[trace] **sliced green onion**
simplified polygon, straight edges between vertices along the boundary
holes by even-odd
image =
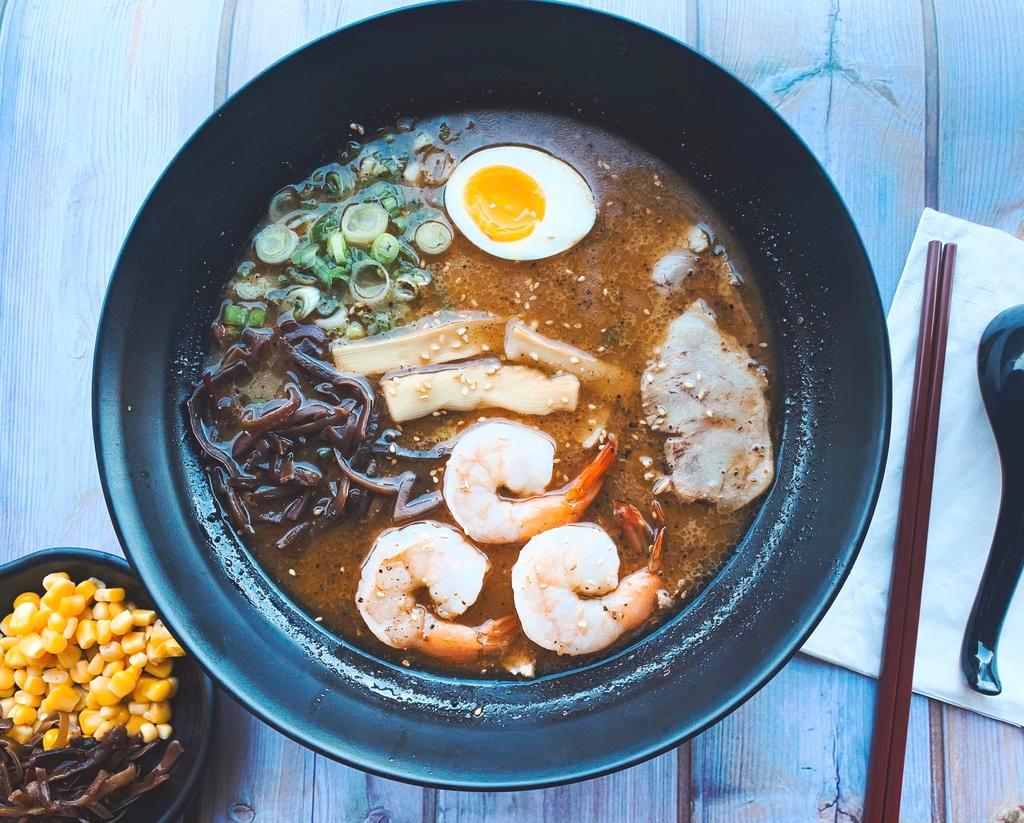
[[[293,265],[305,269],[311,268],[317,256],[317,245],[309,243],[294,250],[290,258]]]
[[[325,193],[330,197],[339,199],[348,195],[355,186],[355,174],[348,169],[333,169],[326,174],[323,187]]]
[[[331,209],[316,221],[310,230],[309,234],[309,238],[313,243],[320,244],[326,243],[328,238],[338,227],[337,216],[335,209]]]
[[[253,307],[249,309],[248,316],[248,325],[253,326],[264,326],[266,319],[266,309],[261,307]]]
[[[363,193],[364,202],[377,202],[386,210],[391,218],[398,216],[406,202],[403,190],[389,183],[377,182],[366,188]]]
[[[297,286],[288,290],[285,300],[292,307],[295,318],[302,319],[309,315],[316,307],[320,303],[321,295],[319,289],[311,286]]]
[[[296,233],[287,227],[278,223],[272,223],[261,230],[254,239],[254,246],[257,256],[265,263],[272,265],[282,263],[289,259],[298,246],[299,239]]]
[[[453,237],[451,229],[439,221],[430,220],[422,223],[416,228],[413,239],[416,246],[422,253],[429,255],[441,254],[450,247]]]
[[[316,276],[305,272],[302,272],[294,268],[290,267],[288,271],[290,276],[285,280],[302,285],[312,286],[317,284],[318,280]]]
[[[433,280],[433,274],[428,270],[409,266],[402,264],[399,269],[398,274],[406,277],[412,281],[417,287],[423,287],[429,285]]]
[[[330,297],[322,298],[316,309],[316,313],[321,317],[326,317],[334,313],[337,309],[340,301],[336,298]]]
[[[237,268],[237,274],[242,277],[248,277],[255,269],[255,264],[251,261],[243,261]]]
[[[373,258],[383,265],[390,265],[398,257],[400,249],[398,240],[392,234],[384,233],[379,235],[373,242],[370,253]]]
[[[416,250],[404,239],[399,239],[400,249],[399,257],[403,260],[408,262],[414,267],[419,267],[420,257]]]
[[[345,239],[348,243],[359,246],[370,246],[378,236],[386,231],[389,219],[387,211],[379,203],[360,203],[349,206],[342,217],[341,228]]]
[[[328,287],[332,286],[335,280],[345,280],[348,275],[348,270],[347,266],[342,266],[334,265],[326,259],[318,255],[311,266],[311,269],[319,281]]]
[[[385,311],[375,311],[371,316],[367,329],[370,335],[382,334],[391,330],[394,326],[393,320],[390,314]]]
[[[375,306],[388,299],[391,289],[390,277],[386,269],[377,261],[370,257],[353,265],[349,283],[349,289],[354,301],[369,306]]]
[[[335,230],[327,237],[327,249],[336,264],[343,264],[347,262],[347,246],[343,232],[339,230]]]
[[[348,340],[360,339],[366,337],[366,331],[360,323],[356,321],[352,321],[345,326],[344,335]]]
[[[348,309],[342,304],[334,313],[329,316],[318,319],[314,321],[316,325],[328,331],[334,331],[342,328],[346,326],[348,315]]]
[[[393,289],[393,299],[398,302],[410,302],[418,296],[419,291],[419,287],[412,279],[409,275],[400,275],[395,278]]]
[[[270,220],[276,222],[289,213],[294,211],[298,208],[299,202],[299,198],[298,193],[293,186],[287,186],[275,194],[269,203],[268,213]]]
[[[222,317],[225,324],[235,326],[245,326],[247,322],[249,311],[244,307],[232,304],[228,304],[223,307]]]

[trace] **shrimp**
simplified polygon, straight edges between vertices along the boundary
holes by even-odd
[[[444,475],[443,496],[454,519],[469,537],[478,542],[496,544],[522,542],[546,530],[578,520],[600,490],[604,476],[614,461],[616,450],[615,439],[611,437],[592,462],[575,478],[560,489],[545,491],[552,478],[555,448],[555,441],[541,431],[508,420],[494,420],[480,423],[465,430],[455,441]],[[524,497],[512,498],[498,494],[501,487]]]
[[[475,627],[451,622],[475,602],[480,593],[489,564],[488,558],[453,527],[430,521],[423,521],[387,530],[379,536],[363,564],[356,594],[357,607],[367,626],[380,641],[393,648],[416,650],[437,658],[454,662],[471,662],[480,656],[503,651],[513,638],[518,624],[513,614],[487,621]],[[424,588],[428,590],[434,611],[417,603],[415,593]]]
[[[559,527],[536,536],[526,544],[513,567],[511,575],[515,607],[524,633],[536,644],[560,654],[578,655],[599,652],[647,620],[669,596],[660,572],[664,527],[656,529],[648,566],[619,579],[619,556],[614,542],[600,526],[588,522]]]

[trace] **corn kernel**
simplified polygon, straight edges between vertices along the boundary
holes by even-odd
[[[109,641],[99,646],[99,653],[105,661],[109,662],[119,660],[125,656],[123,651],[119,642],[115,641]]]
[[[110,619],[98,619],[96,622],[96,631],[97,641],[101,646],[110,643],[113,638],[113,634],[110,627]]]
[[[105,662],[99,654],[95,654],[88,662],[87,671],[94,677],[101,675],[105,664]]]
[[[140,733],[142,725],[147,723],[143,717],[139,716],[130,716],[126,722],[126,731],[129,736],[135,735]]]
[[[109,619],[110,613],[109,604],[98,602],[92,607],[92,617],[97,620],[102,619]]]
[[[36,605],[31,602],[25,602],[16,607],[10,616],[9,623],[9,630],[12,635],[19,636],[29,633],[32,629],[32,619],[38,610]]]
[[[139,733],[145,743],[151,743],[158,739],[159,735],[157,726],[152,723],[144,723],[140,725]]]
[[[111,661],[106,663],[103,668],[102,675],[108,678],[119,672],[124,670],[125,666],[123,659]]]
[[[151,625],[156,620],[156,614],[154,610],[133,609],[132,612],[133,624],[137,627],[143,627]]]
[[[125,599],[126,592],[124,588],[118,587],[113,588],[100,588],[95,592],[94,599],[99,603],[106,603],[119,602]]]
[[[19,646],[14,646],[5,652],[4,657],[4,662],[8,667],[15,668],[23,668],[28,665],[28,660],[22,652]]]
[[[87,604],[87,597],[77,593],[65,596],[58,604],[57,612],[66,617],[71,617],[80,615],[85,609]]]
[[[44,750],[48,751],[54,748],[56,745],[59,734],[59,728],[50,728],[44,734],[42,740]]]
[[[41,676],[37,675],[28,674],[22,684],[21,689],[33,695],[42,695],[46,693],[48,686]]]
[[[111,618],[111,630],[114,635],[121,636],[130,631],[133,626],[132,613],[126,610]]]
[[[56,609],[63,598],[75,593],[75,584],[68,579],[64,578],[56,580],[41,598],[41,603],[52,609]]]
[[[81,619],[76,630],[76,639],[79,647],[85,650],[90,648],[97,642],[96,625],[92,619]]]
[[[123,651],[128,655],[132,655],[145,650],[145,638],[143,632],[136,631],[127,633],[122,636],[120,641]]]
[[[106,585],[96,578],[89,578],[75,585],[75,594],[84,597],[87,603],[94,595],[98,589]]]
[[[64,572],[55,572],[45,575],[42,581],[42,586],[47,592],[51,590],[54,585],[59,581],[70,581],[70,577],[68,573]]]
[[[173,696],[172,691],[172,685],[169,680],[158,680],[149,684],[142,690],[141,694],[143,698],[152,702],[162,702],[168,700]]]
[[[31,725],[37,720],[37,710],[33,707],[25,705],[16,705],[12,710],[8,718],[13,721],[15,725]]]
[[[42,700],[41,696],[33,694],[24,690],[15,691],[13,698],[18,705],[30,706],[37,709],[40,705]]]
[[[170,721],[171,717],[171,708],[168,702],[151,703],[149,710],[142,715],[152,723],[166,723]]]
[[[11,688],[16,683],[15,675],[16,671],[3,664],[0,664],[0,691]]]
[[[44,641],[38,634],[29,634],[22,637],[19,642],[19,649],[27,660],[34,660],[43,656],[47,651]]]
[[[185,653],[183,649],[177,641],[171,638],[158,646],[155,650],[155,656],[159,658],[168,658],[183,657]]]
[[[34,728],[30,725],[25,725],[21,726],[14,726],[7,732],[7,736],[19,743],[23,744],[27,744],[34,734]]]
[[[46,627],[49,617],[52,612],[44,603],[40,608],[40,609],[33,613],[31,620],[32,629],[37,632]]]
[[[43,681],[51,686],[68,683],[70,678],[67,668],[51,668],[44,671],[42,677]]]
[[[68,645],[68,641],[62,634],[50,628],[46,628],[41,635],[46,653],[54,654],[58,654],[66,649]]]
[[[108,604],[108,613],[110,618],[112,619],[129,610],[123,602],[112,602]]]
[[[166,740],[170,739],[173,733],[173,727],[168,723],[157,724],[158,737],[162,740]]]
[[[13,633],[10,626],[12,614],[7,614],[0,622],[0,632],[5,640],[12,636]]]
[[[16,597],[12,604],[15,609],[24,603],[32,603],[37,609],[40,602],[40,596],[34,592],[24,592]]]
[[[118,696],[109,690],[109,688],[104,688],[92,692],[95,698],[95,700],[101,707],[106,706],[111,706],[116,704],[121,700]]]
[[[66,712],[70,712],[74,710],[78,703],[80,698],[77,690],[71,686],[66,684],[59,684],[52,689],[42,703],[43,711],[50,712],[59,711]]]
[[[71,641],[75,636],[80,618],[74,616],[67,619],[67,624],[61,634],[68,640]]]
[[[169,677],[173,669],[173,661],[169,660],[151,661],[144,669],[146,673],[157,678],[164,678]]]
[[[3,717],[7,717],[16,704],[12,696],[6,698],[0,699],[0,713],[2,713]],[[148,710],[148,704],[145,704],[145,709]]]
[[[89,682],[93,676],[88,670],[88,663],[85,659],[80,659],[70,668],[69,672],[72,682],[79,684],[85,684]]]
[[[57,655],[57,661],[60,666],[66,669],[72,668],[82,657],[82,650],[76,645],[69,645],[65,650]]]
[[[146,702],[142,702],[130,701],[128,705],[129,714],[133,716],[141,716],[150,709],[150,704]],[[0,701],[0,705],[2,705],[2,701]]]
[[[130,668],[116,673],[110,677],[108,689],[120,698],[124,698],[133,692],[139,676],[138,670]]]
[[[103,719],[100,715],[98,711],[90,709],[84,709],[79,712],[78,722],[84,736],[93,736]]]
[[[95,693],[91,691],[86,691],[84,700],[86,709],[97,710],[101,707],[100,704],[96,698]]]
[[[94,737],[98,739],[102,739],[116,724],[108,720],[102,720],[94,733]]]
[[[47,623],[47,628],[61,634],[66,627],[68,622],[67,617],[55,611],[49,613]]]
[[[129,664],[138,668],[141,670],[147,666],[149,662],[148,657],[143,650],[132,654],[129,658]],[[124,642],[122,642],[122,648],[126,648]]]

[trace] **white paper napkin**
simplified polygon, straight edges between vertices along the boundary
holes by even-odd
[[[932,239],[958,243],[944,378],[920,626],[913,684],[914,691],[1018,725],[1024,725],[1024,584],[1017,589],[998,647],[998,666],[1004,692],[995,698],[979,695],[966,685],[958,663],[962,636],[990,548],[1001,492],[1001,478],[996,448],[978,386],[976,360],[979,338],[990,320],[1004,309],[1024,302],[1024,242],[1004,233],[928,209],[924,210],[888,317],[893,369],[892,433],[887,466],[877,507],[862,550],[835,603],[803,648],[805,653],[874,677],[879,674],[909,415],[927,243]]]

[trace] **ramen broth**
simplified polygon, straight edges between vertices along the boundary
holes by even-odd
[[[716,312],[720,329],[738,340],[772,377],[773,349],[761,302],[740,246],[693,188],[666,164],[617,134],[548,113],[478,111],[408,124],[381,136],[360,135],[341,158],[340,168],[357,168],[370,157],[417,156],[415,142],[418,134],[441,135],[436,147],[457,162],[479,147],[501,144],[533,145],[568,163],[584,177],[594,193],[599,213],[592,231],[568,251],[544,259],[520,262],[500,259],[479,249],[456,230],[449,250],[421,261],[434,278],[412,301],[380,311],[376,329],[406,323],[440,310],[474,310],[523,319],[547,336],[586,350],[629,373],[615,397],[603,396],[583,381],[577,411],[523,418],[498,409],[440,414],[394,426],[380,401],[377,429],[399,428],[404,449],[426,449],[449,440],[480,418],[511,418],[543,430],[558,442],[552,487],[559,487],[595,457],[597,447],[580,445],[601,428],[619,438],[617,459],[582,520],[600,524],[618,544],[621,577],[645,565],[648,554],[630,545],[612,514],[612,501],[621,499],[649,512],[655,497],[651,491],[664,471],[663,435],[649,431],[641,405],[639,379],[669,323],[700,297]],[[364,516],[347,510],[334,524],[283,550],[278,544],[290,523],[254,523],[254,533],[244,539],[260,563],[296,603],[323,626],[356,645],[402,665],[491,676],[509,676],[497,656],[458,666],[383,645],[367,629],[354,603],[361,564],[380,532],[393,526],[393,497],[375,496]],[[706,504],[682,504],[671,492],[660,494],[666,525],[662,571],[675,606],[660,612],[640,632],[667,618],[704,587],[733,551],[752,518],[757,503],[730,513]],[[521,544],[481,545],[491,564],[481,596],[458,621],[470,625],[515,612],[509,575]],[[280,308],[269,300],[246,301],[254,281],[286,284],[288,264],[266,265],[248,245],[225,291],[224,302],[258,309],[250,318],[271,327]],[[651,271],[656,261],[677,245],[695,223],[706,227],[714,247],[676,291],[666,295],[652,287]],[[222,389],[242,407],[283,395],[286,380],[299,378],[308,397],[317,380],[293,370],[280,354],[270,353],[257,373],[240,376]],[[416,493],[440,490],[445,461],[384,458],[374,458],[373,472],[389,476],[409,468],[418,474]],[[520,636],[513,646],[526,657],[535,656],[537,675],[575,667],[591,658],[554,654]],[[444,217],[440,187],[412,187],[399,175],[407,201],[419,199],[427,213]],[[222,324],[211,341],[210,362],[218,361],[239,332]],[[454,523],[443,504],[424,517]],[[300,200],[310,187],[307,180],[285,196]],[[220,423],[222,438],[237,432],[230,421]],[[318,458],[313,445],[301,456],[313,466]],[[637,635],[636,631],[597,656],[605,655]],[[325,177],[323,170],[311,181],[318,193]],[[367,379],[379,399],[379,375]]]

